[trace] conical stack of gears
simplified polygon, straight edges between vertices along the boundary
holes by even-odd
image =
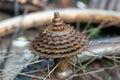
[[[48,58],[55,58],[55,65],[61,61],[61,64],[56,69],[53,74],[55,73],[55,76],[54,74],[55,79],[59,80],[67,78],[74,73],[73,72],[72,70],[69,69],[73,69],[71,68],[73,67],[69,68],[71,65],[70,66],[68,62],[64,61],[66,59],[73,61],[71,62],[76,62],[76,54],[81,53],[81,52],[86,50],[88,46],[88,41],[86,36],[82,33],[81,33],[73,28],[73,27],[64,23],[63,22],[58,12],[55,12],[54,15],[53,21],[53,25],[51,26],[49,26],[35,38],[31,44],[31,49],[35,55],[42,56]],[[68,70],[69,70],[67,74],[63,74],[63,72]],[[64,65],[63,67],[62,65],[63,65]],[[61,69],[61,65],[62,67]],[[64,71],[63,69],[64,67]]]

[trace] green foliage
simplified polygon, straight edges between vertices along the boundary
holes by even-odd
[[[112,78],[110,77],[108,77],[108,80],[112,80]]]
[[[100,35],[101,31],[101,29],[96,28],[92,25],[91,26],[90,24],[89,29],[91,32],[89,33],[95,37],[98,37]]]
[[[84,70],[88,68],[88,66],[84,65],[83,64],[82,69],[84,69]]]

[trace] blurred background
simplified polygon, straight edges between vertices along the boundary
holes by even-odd
[[[30,58],[34,56],[30,50],[29,52],[29,45],[31,40],[33,40],[36,35],[40,32],[44,30],[49,23],[49,20],[51,20],[51,17],[48,17],[48,19],[43,17],[44,18],[40,19],[47,22],[42,25],[35,25],[40,23],[38,22],[40,21],[34,21],[34,16],[32,20],[32,16],[28,22],[29,22],[22,26],[22,22],[24,22],[24,17],[27,16],[29,17],[29,14],[33,14],[38,12],[42,13],[42,12],[46,14],[57,9],[63,10],[64,12],[64,9],[69,9],[71,12],[74,8],[81,11],[83,10],[86,14],[90,14],[89,12],[95,13],[97,12],[102,15],[105,14],[105,16],[112,16],[109,18],[109,22],[104,23],[104,21],[107,17],[100,17],[101,19],[102,18],[102,21],[99,21],[99,17],[100,15],[94,14],[94,20],[92,15],[87,21],[84,21],[84,16],[83,14],[83,18],[79,18],[80,20],[77,19],[71,22],[69,20],[65,22],[71,25],[76,29],[80,31],[86,30],[87,35],[91,34],[93,35],[90,39],[90,45],[93,45],[92,41],[101,42],[119,42],[120,40],[120,0],[0,0],[0,75],[2,75],[2,77],[0,77],[0,80],[37,80],[32,78],[35,73],[36,76],[35,72],[28,74],[27,73],[27,72],[39,70],[41,68],[46,67],[46,63],[47,61],[51,61],[51,65],[52,63],[53,59],[46,60],[45,58],[41,57],[38,58],[33,60],[34,61],[44,60],[45,62],[41,63],[37,63],[30,65],[26,67],[26,66],[17,70],[13,70],[20,66],[25,64]],[[118,49],[117,47],[118,52],[112,52],[112,48],[109,49],[109,53],[114,57],[110,59],[106,58],[99,58],[95,59],[88,64],[90,65],[84,66],[84,70],[90,71],[86,69],[93,67],[96,71],[96,68],[100,68],[102,69],[106,67],[107,67],[107,69],[111,68],[110,70],[106,70],[99,73],[97,73],[93,74],[97,76],[97,78],[90,78],[86,80],[120,80],[120,78],[119,69],[114,66],[118,67],[120,63],[119,62],[119,57],[115,58],[115,55],[111,54],[113,53],[118,54],[116,55],[120,56],[119,52],[120,48],[119,43],[117,43]],[[108,50],[109,46],[114,47],[113,43],[112,45],[107,44],[107,47],[104,48]],[[9,71],[18,72],[14,74],[15,75],[9,73]],[[34,24],[30,25],[29,21],[33,21]],[[23,27],[27,25],[30,26],[33,26],[31,27],[25,28]],[[82,64],[84,64],[83,65],[87,63],[85,60]],[[102,29],[97,27],[102,26]],[[98,22],[96,22],[96,21],[98,17]],[[4,73],[5,70],[8,73]],[[74,16],[72,15],[67,18]],[[84,80],[82,79],[76,79],[79,80]],[[77,17],[79,14],[77,15],[77,11],[76,13]],[[98,44],[96,45],[100,45],[102,43]],[[115,22],[115,24],[113,23],[111,22]],[[85,29],[87,26],[87,30]],[[93,11],[95,10],[96,12]],[[13,25],[18,25],[16,26]],[[103,45],[102,47],[106,44]],[[105,52],[104,50],[103,53]],[[21,73],[26,73],[24,74]]]

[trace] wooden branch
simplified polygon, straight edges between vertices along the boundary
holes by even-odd
[[[96,23],[100,23],[106,19],[109,21],[107,22],[115,22],[120,23],[120,17],[119,12],[108,11],[100,10],[85,9],[83,10],[75,8],[71,8],[67,9],[63,9],[51,10],[43,11],[32,13],[31,13],[26,16],[25,17],[22,24],[22,28],[24,29],[33,27],[38,26],[39,26],[51,23],[51,19],[53,18],[53,14],[55,11],[59,11],[63,20],[67,22],[75,22],[79,20],[81,21],[79,22],[86,22],[86,23],[93,18],[93,22]],[[16,17],[2,21],[0,23],[0,36],[3,36],[10,33],[14,31],[17,26],[18,28],[18,26],[20,22],[22,17],[21,16],[17,16],[19,17]],[[120,26],[118,23],[117,26]]]

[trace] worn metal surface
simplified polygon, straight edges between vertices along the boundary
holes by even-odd
[[[54,71],[53,72],[48,72],[47,74],[48,75],[44,77],[44,80],[48,79],[49,75],[53,77],[51,77],[52,79],[50,80],[64,80],[68,78],[72,75],[74,74],[74,72],[73,67],[75,67],[66,60],[70,60],[72,63],[76,64],[77,60],[76,55],[81,52],[87,49],[88,45],[88,40],[86,36],[78,31],[74,29],[71,26],[64,23],[63,22],[58,12],[56,12],[55,14],[54,12],[53,25],[51,26],[49,26],[35,38],[31,44],[31,49],[33,52],[35,54],[39,56],[47,57],[56,58],[54,62],[55,62],[54,66],[52,70],[50,68],[50,71],[51,71],[56,67]],[[32,80],[34,80],[33,78]]]
[[[64,24],[60,17],[58,13],[55,13],[55,16],[53,20],[53,26],[49,26],[41,33],[35,38],[31,44],[31,50],[37,55],[46,57],[59,58],[64,57],[68,57],[72,55],[76,55],[76,54],[81,52],[87,48],[88,41],[85,35],[76,30],[72,29],[74,28],[66,24]]]

